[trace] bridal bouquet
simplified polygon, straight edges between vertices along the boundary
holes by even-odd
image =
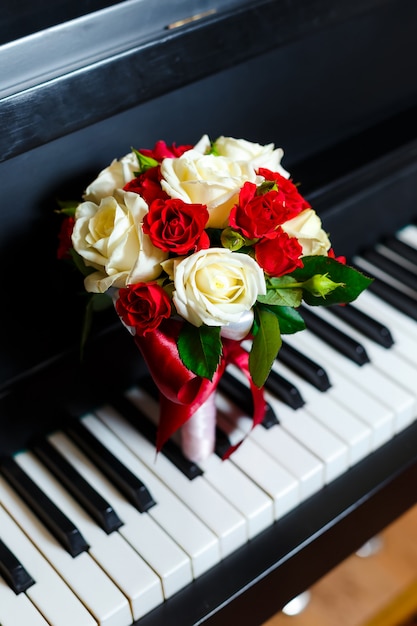
[[[169,146],[161,140],[151,149],[135,149],[103,170],[85,191],[82,202],[62,208],[65,217],[60,236],[59,257],[70,257],[84,274],[85,289],[93,298],[104,293],[112,297],[118,316],[133,336],[160,391],[160,417],[157,442],[158,451],[177,429],[186,426],[212,396],[226,366],[232,362],[245,373],[253,395],[254,425],[262,420],[264,411],[263,386],[281,346],[281,334],[296,332],[306,327],[298,309],[303,300],[312,306],[352,302],[369,283],[369,279],[346,265],[343,258],[335,258],[329,239],[317,214],[302,196],[281,163],[283,149],[224,136],[212,141],[205,134],[196,145]],[[250,351],[243,348],[242,341],[250,338]]]

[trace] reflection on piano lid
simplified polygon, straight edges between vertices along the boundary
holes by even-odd
[[[88,624],[91,614],[97,623],[146,626],[177,623],[179,611],[183,625],[224,624],[233,619],[248,625],[262,621],[417,500],[409,487],[417,477],[417,395],[413,384],[417,371],[417,323],[381,298],[367,291],[350,307],[359,312],[365,333],[326,309],[317,314],[346,338],[353,338],[367,353],[370,361],[359,364],[337,346],[330,345],[314,325],[305,332],[284,338],[305,363],[318,363],[330,383],[321,391],[308,374],[277,360],[273,369],[304,398],[304,404],[298,408],[287,395],[268,390],[267,399],[276,419],[251,430],[250,400],[244,392],[239,399],[234,390],[248,387],[245,377],[235,367],[228,368],[228,383],[217,394],[219,444],[231,445],[246,435],[245,443],[225,462],[215,455],[193,469],[177,461],[181,454],[174,438],[169,451],[155,458],[154,440],[159,405],[146,377],[140,377],[127,389],[117,391],[95,390],[96,402],[84,416],[68,415],[57,424],[51,424],[22,450],[5,460],[0,468],[0,515],[5,524],[0,553],[1,572],[10,574],[0,581],[0,594],[15,583],[10,573],[16,561],[34,580],[23,592],[34,610],[48,617],[53,625],[69,624],[78,611],[80,622]],[[45,517],[30,494],[19,488],[13,464],[25,471],[35,483],[39,501],[48,499],[87,541],[87,549],[75,557],[69,545],[58,543]],[[64,481],[56,456],[69,464],[68,476],[80,477],[91,491],[108,504],[120,521],[113,529],[104,529],[79,491]],[[148,489],[155,504],[140,513],[120,482],[120,472],[130,475]],[[56,594],[68,594],[69,614],[58,618],[53,605],[45,608],[42,586],[55,586],[48,561],[60,575]],[[392,337],[392,345],[384,346],[367,331],[376,323]],[[417,227],[410,226],[397,234],[398,241],[405,238],[417,251]],[[7,626],[12,603],[0,604],[0,621]],[[34,545],[28,553],[19,545],[22,529]],[[392,275],[379,274],[378,283],[389,282],[397,267],[389,266]],[[82,424],[88,445],[79,438]],[[417,273],[417,266],[407,261],[410,271]],[[417,304],[417,291],[407,296]],[[98,583],[107,593],[95,593]]]

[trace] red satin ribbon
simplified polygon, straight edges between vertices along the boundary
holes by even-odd
[[[177,429],[181,427],[216,389],[222,374],[228,364],[234,364],[245,373],[249,381],[253,399],[253,427],[261,422],[265,413],[265,403],[263,390],[254,385],[250,376],[248,363],[249,355],[241,346],[239,342],[228,339],[223,339],[223,351],[221,361],[216,371],[212,381],[195,375],[183,365],[178,353],[177,340],[182,322],[171,320],[165,322],[155,331],[144,336],[134,336],[135,341],[143,356],[150,373],[160,392],[160,415],[156,446],[158,452]],[[241,444],[243,440],[227,451],[223,458],[228,458]]]

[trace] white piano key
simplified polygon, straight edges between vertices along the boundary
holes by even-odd
[[[155,458],[155,447],[150,443],[126,421],[118,419],[119,414],[110,407],[101,407],[96,413],[102,422],[118,436],[124,444],[182,500],[219,538],[222,557],[227,556],[246,542],[248,537],[245,519],[228,501],[200,476],[191,481],[180,471],[162,454]],[[83,419],[84,424],[98,437],[105,436],[105,431],[99,428],[100,424],[89,415]]]
[[[286,430],[303,445],[322,460],[325,466],[325,482],[328,483],[343,474],[349,467],[349,450],[346,444],[310,415],[302,408],[295,411],[266,392],[266,398],[274,408],[280,420],[282,427]]]
[[[267,429],[260,425],[252,430],[252,418],[244,414],[234,417],[235,422],[244,433],[249,434],[252,441],[256,443],[281,465],[287,469],[299,482],[301,500],[306,499],[325,485],[325,471],[323,462],[303,446],[278,424]],[[236,367],[228,367],[230,373],[246,384],[245,378]]]
[[[273,500],[263,491],[248,477],[244,474],[228,459],[222,461],[217,455],[213,454],[199,464],[204,472],[204,477],[207,481],[242,513],[247,521],[248,531],[248,538],[251,539],[262,531],[271,526],[274,520],[274,513]]]
[[[174,494],[108,429],[102,425],[106,429],[101,440],[127,467],[147,485],[156,500],[157,504],[149,509],[148,513],[182,548],[191,557],[194,579],[201,575],[220,561],[220,550],[219,541],[212,531]]]
[[[0,525],[2,538],[30,573],[36,582],[25,593],[49,623],[55,626],[93,626],[97,624],[93,617],[32,543],[3,507],[0,504]]]
[[[372,433],[370,427],[349,411],[328,392],[324,393],[319,391],[279,361],[279,355],[273,364],[272,369],[280,374],[297,388],[306,403],[303,408],[306,413],[311,415],[315,421],[319,422],[339,439],[347,445],[349,457],[348,465],[353,465],[367,456],[371,449]],[[250,342],[246,342],[246,348],[250,348]]]
[[[374,316],[389,327],[395,343],[393,349],[395,350],[417,367],[417,323],[387,303],[371,292],[363,292],[359,298],[355,301],[355,306],[370,316]]]
[[[414,224],[410,224],[399,230],[395,235],[401,240],[415,248],[417,248],[417,228]]]
[[[296,478],[274,460],[268,453],[247,437],[242,445],[234,451],[230,458],[231,462],[249,477],[274,500],[274,516],[277,521],[300,503],[300,486]],[[238,415],[240,411],[218,392],[216,398],[218,409],[217,421],[219,428],[229,437],[232,446],[242,440],[245,434],[241,429],[235,427],[233,418],[229,420],[236,410]]]
[[[372,367],[384,374],[388,378],[395,382],[398,388],[403,390],[404,401],[404,410],[398,416],[396,432],[398,432],[413,422],[417,413],[416,376],[415,368],[412,366],[396,352],[394,347],[388,350],[373,342],[354,329],[349,327],[344,321],[331,315],[329,312],[322,308],[317,311],[317,315],[328,321],[337,328],[348,333],[363,344],[372,362]]]
[[[359,256],[354,256],[353,261],[364,273],[368,272],[377,279],[381,279],[394,288],[415,299],[417,298],[417,292],[412,288],[405,284],[395,277],[387,273],[366,259]]]
[[[361,388],[358,384],[339,372],[337,368],[340,357],[337,352],[324,346],[321,340],[308,331],[304,331],[295,335],[287,336],[286,341],[309,356],[320,354],[320,360],[327,369],[332,386],[326,393],[331,395],[338,402],[346,408],[356,414],[362,421],[368,425],[372,432],[371,441],[372,450],[376,449],[391,439],[394,433],[395,412],[371,395],[367,390]],[[359,377],[362,368],[357,367]]]
[[[273,369],[282,375],[297,387],[306,402],[304,410],[325,426],[331,432],[345,442],[349,450],[349,464],[353,465],[367,456],[371,450],[372,430],[340,403],[336,401],[330,393],[322,393],[311,386],[281,363],[279,357],[273,364]]]
[[[247,522],[248,537],[251,538],[272,524],[273,520],[273,501],[245,475],[238,471],[234,465],[227,461],[223,462],[213,453],[206,461],[199,464],[204,472],[203,480],[207,481],[233,505],[245,518]],[[126,395],[132,402],[143,408],[146,404],[146,409],[152,411],[150,419],[154,418],[153,411],[159,412],[158,404],[137,387],[128,391]],[[127,421],[123,418],[123,423]]]
[[[274,517],[274,509],[273,500],[245,474],[237,469],[235,465],[228,460],[222,461],[216,454],[212,454],[209,458],[199,464],[200,469],[204,470],[203,480],[207,481],[233,505],[246,518],[248,538],[251,538],[272,524]],[[159,403],[151,397],[140,387],[134,387],[126,392],[126,397],[141,410],[146,410],[146,415],[153,424],[157,426],[159,418]],[[181,447],[181,437],[178,430],[171,438]]]
[[[412,414],[413,400],[408,392],[403,389],[387,375],[376,369],[370,362],[360,366],[343,357],[335,350],[319,339],[319,343],[314,342],[321,354],[326,355],[326,358],[331,359],[334,368],[353,383],[364,390],[378,401],[384,404],[392,411],[393,417],[393,432],[399,431],[403,423],[408,423]],[[308,330],[304,330],[299,336],[300,346],[308,340],[311,345],[313,339],[318,339]]]
[[[129,503],[95,466],[86,457],[65,434],[58,432],[49,436],[49,440],[80,473],[113,507],[123,521],[123,525],[118,531],[135,549],[155,571],[162,580],[165,599],[169,598],[186,585],[192,581],[192,573],[191,560],[181,548],[163,530],[153,519],[149,514],[141,513]]]
[[[118,533],[106,534],[85,512],[78,504],[32,454],[27,452],[22,452],[16,455],[16,460],[37,484],[76,525],[89,543],[89,553],[99,564],[120,589],[125,597],[124,612],[123,620],[125,624],[131,623],[132,617],[138,619],[163,602],[163,596],[161,582],[156,574]]]
[[[381,243],[376,243],[374,247],[376,251],[382,254],[386,257],[399,265],[404,268],[417,275],[417,265],[410,260],[406,258],[397,250],[393,250],[391,246],[386,244],[386,242]],[[394,238],[398,241],[400,240],[399,236]]]
[[[15,594],[5,581],[0,576],[0,622],[1,626],[48,626],[47,622],[25,593]]]
[[[274,426],[266,430],[260,425],[252,430],[252,419],[244,414],[235,419],[228,420],[229,424],[234,425],[239,431],[238,438],[236,432],[235,439],[241,438],[245,435],[250,436],[244,442],[241,452],[237,451],[233,455],[231,459],[246,471],[250,472],[250,459],[254,449],[254,443],[261,452],[256,452],[257,456],[267,454],[298,481],[299,502],[303,501],[325,485],[324,476],[325,472],[324,465],[319,459],[314,457],[309,451],[299,445],[297,441],[279,425]],[[258,481],[263,484],[260,476]],[[226,420],[228,415],[224,415]],[[275,475],[277,470],[273,470]]]
[[[92,614],[101,626],[116,626],[126,623],[126,601],[120,591],[91,557],[88,553],[84,552],[74,558],[61,546],[8,484],[5,480],[0,477],[0,501],[11,517],[18,523],[38,549]]]
[[[303,446],[278,424],[268,429],[266,429],[261,426],[255,428],[251,433],[251,439],[255,442],[273,458],[285,468],[299,481],[300,489],[300,500],[304,500],[318,491],[325,484],[324,477],[325,474],[324,463]],[[253,420],[245,416],[244,418],[248,425]]]
[[[414,341],[417,339],[417,322],[409,317],[408,315],[396,309],[390,304],[375,294],[369,291],[364,291],[356,302],[359,307],[363,306],[363,303],[366,303],[366,309],[372,312],[370,314],[378,315],[382,314],[386,318],[391,320],[394,325],[391,331],[394,335],[399,326],[407,335],[410,335]]]
[[[282,427],[290,433],[298,442],[315,455],[324,463],[325,469],[325,483],[329,482],[345,472],[349,466],[349,450],[347,445],[340,438],[335,435],[310,415],[302,408],[294,410],[289,407],[266,390],[265,395],[266,401],[270,403],[280,421]],[[244,345],[247,347],[250,345],[247,341]]]

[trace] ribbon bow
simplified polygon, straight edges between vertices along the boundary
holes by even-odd
[[[158,453],[167,441],[194,413],[216,389],[220,379],[227,365],[234,364],[248,377],[253,399],[253,427],[262,421],[265,411],[265,404],[263,390],[255,386],[250,375],[248,363],[249,355],[242,347],[238,341],[222,338],[223,349],[221,360],[212,380],[198,376],[185,367],[178,354],[177,341],[182,322],[174,320],[165,321],[157,330],[142,336],[135,335],[134,339],[143,356],[152,377],[160,392],[160,416],[157,434],[156,446]],[[228,458],[244,440],[227,450],[223,458]]]

